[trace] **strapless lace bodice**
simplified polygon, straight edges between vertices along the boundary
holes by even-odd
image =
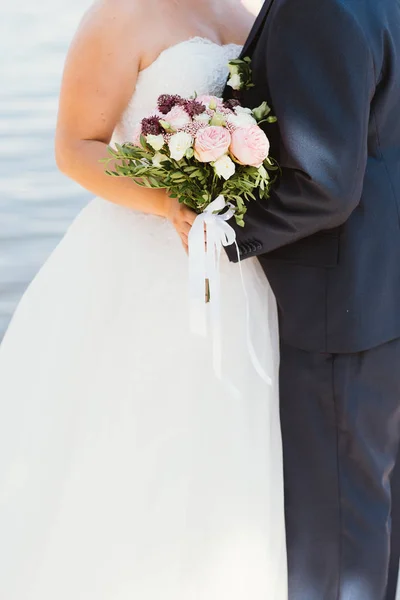
[[[241,47],[235,44],[219,45],[207,39],[199,37],[195,37],[170,47],[163,51],[153,63],[139,74],[134,94],[123,116],[114,133],[113,142],[123,143],[132,139],[133,130],[137,122],[147,115],[156,107],[158,95],[169,93],[188,97],[194,94],[210,94],[221,96],[228,76],[228,62],[240,54]]]
[[[200,37],[195,37],[172,46],[163,51],[153,63],[139,74],[135,91],[129,104],[115,130],[111,143],[124,143],[132,140],[135,126],[143,118],[156,109],[158,97],[162,94],[178,94],[187,98],[195,93],[199,95],[222,95],[229,74],[228,62],[240,54],[241,46],[230,44],[222,46]],[[115,226],[118,230],[128,227],[141,247],[150,247],[161,253],[167,250],[171,252],[173,247],[179,255],[182,250],[176,231],[168,220],[149,214],[140,212],[114,204],[97,197],[81,212],[80,221],[88,222],[85,227],[95,228],[100,224],[106,223],[108,228]]]

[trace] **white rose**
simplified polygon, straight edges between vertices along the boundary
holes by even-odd
[[[159,152],[158,153],[157,151],[152,160],[153,165],[159,168],[162,166],[162,162],[166,162],[164,161],[168,160],[167,157]]]
[[[205,112],[203,113],[195,116],[194,119],[195,121],[206,124],[209,124],[211,117]]]
[[[252,115],[252,110],[249,108],[240,106],[236,106],[234,109],[237,115],[238,114],[243,114],[243,113]]]
[[[223,177],[226,181],[227,180],[234,175],[236,168],[235,164],[228,155],[224,155],[215,162],[213,164],[216,173],[219,177]]]
[[[227,84],[235,90],[240,90],[242,85],[242,83],[240,75],[237,73],[235,73],[231,75],[231,76],[227,83]]]
[[[178,161],[182,159],[185,155],[188,149],[192,147],[194,141],[191,135],[185,132],[179,132],[171,136],[168,144],[170,152],[171,158]]]
[[[252,115],[245,112],[240,112],[239,114],[229,115],[228,120],[231,124],[238,128],[245,128],[250,127],[257,124],[257,122]]]
[[[150,134],[146,136],[146,140],[149,145],[157,152],[163,147],[165,142],[162,134],[156,135],[152,135]]]

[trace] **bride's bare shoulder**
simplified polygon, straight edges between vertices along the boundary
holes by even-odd
[[[84,15],[69,49],[65,63],[60,100],[60,122],[68,122],[68,130],[77,113],[83,123],[94,121],[93,128],[97,131],[98,139],[108,138],[133,93],[138,73],[141,69],[146,45],[143,32],[144,26],[146,0],[96,0]],[[100,122],[105,126],[106,134],[98,133],[98,129]]]
[[[135,21],[139,18],[144,18],[147,12],[148,17],[148,4],[147,0],[95,0],[86,12],[86,17],[93,19],[103,18],[116,20],[127,19]]]
[[[95,0],[88,9],[85,17],[94,19],[98,18],[123,19],[130,19],[135,20],[139,17],[144,18],[146,13],[148,14],[148,4],[147,0]]]
[[[144,29],[148,29],[150,23],[148,23],[148,4],[147,0],[97,0],[91,6],[85,14],[82,20],[77,33],[77,38],[85,37],[101,39],[106,45],[109,40],[118,40],[121,45],[127,50],[131,47],[140,47],[144,39]],[[147,27],[143,27],[147,20]]]

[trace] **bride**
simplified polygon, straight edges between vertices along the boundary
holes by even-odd
[[[131,181],[107,177],[99,160],[106,156],[106,144],[130,140],[136,123],[150,111],[161,93],[221,95],[227,79],[227,62],[238,56],[251,25],[251,17],[239,0],[105,0],[95,3],[84,18],[68,54],[62,88],[56,142],[58,168],[97,196],[81,213],[27,291],[16,312],[0,351],[0,598],[11,600],[285,600],[287,596],[281,445],[278,398],[278,348],[276,306],[271,290],[256,259],[245,262],[242,267],[251,313],[250,325],[246,325],[246,305],[238,266],[222,261],[223,340],[223,380],[214,377],[210,341],[190,335],[188,323],[186,242],[195,214],[160,191],[142,190]],[[268,386],[254,369],[247,348],[248,327],[260,362],[273,380]]]

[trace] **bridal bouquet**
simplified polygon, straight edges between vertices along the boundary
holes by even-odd
[[[138,185],[153,188],[166,188],[170,197],[176,198],[200,214],[207,210],[214,200],[223,196],[224,202],[222,209],[229,210],[230,216],[234,216],[238,225],[243,226],[246,209],[246,202],[255,199],[254,191],[260,199],[268,198],[278,167],[269,154],[269,140],[259,125],[266,120],[272,122],[269,106],[265,103],[254,110],[241,106],[238,100],[225,101],[213,96],[200,96],[188,99],[175,95],[161,95],[152,115],[142,120],[137,126],[132,140],[109,149],[110,157],[103,162],[115,161],[114,171],[107,171],[108,175],[133,178]]]
[[[236,99],[226,101],[214,96],[201,96],[186,98],[176,95],[161,95],[151,116],[145,118],[137,125],[132,139],[121,145],[109,148],[109,157],[102,162],[114,161],[114,170],[106,172],[112,176],[132,178],[139,186],[166,189],[170,197],[177,199],[198,213],[189,235],[189,283],[192,332],[205,336],[207,331],[207,305],[210,312],[214,349],[214,366],[217,373],[221,373],[220,295],[219,262],[222,247],[236,243],[236,233],[227,221],[234,217],[238,226],[243,226],[247,202],[256,199],[255,191],[259,199],[267,199],[279,167],[269,155],[270,146],[268,138],[260,126],[264,122],[274,122],[266,101],[253,110],[242,106]],[[257,364],[254,351],[252,353],[253,364]],[[231,68],[240,69],[236,64]]]

